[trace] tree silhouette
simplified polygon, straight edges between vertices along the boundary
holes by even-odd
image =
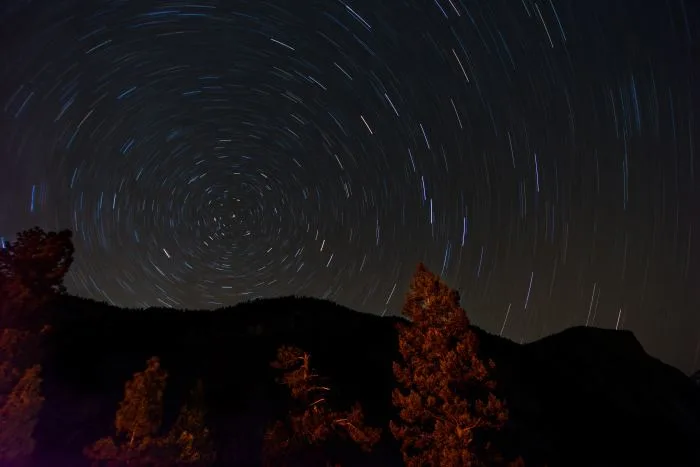
[[[135,373],[132,379],[125,384],[125,395],[116,413],[115,423],[116,435],[100,439],[84,450],[85,456],[92,461],[93,466],[105,465],[112,466],[129,465],[150,466],[161,465],[161,446],[157,434],[161,426],[163,413],[163,396],[168,374],[160,366],[160,361],[157,357],[153,357],[147,361],[147,368],[142,372]]]
[[[205,418],[206,412],[204,400],[204,388],[200,379],[191,393],[190,400],[187,404],[183,406],[175,423],[162,444],[172,452],[171,457],[175,465],[207,466],[213,463],[216,457],[209,430],[205,424]]]
[[[265,464],[270,466],[301,465],[307,466],[320,465],[339,465],[342,457],[353,444],[366,452],[370,452],[372,448],[380,439],[382,430],[366,426],[361,406],[357,403],[347,412],[334,411],[327,400],[330,390],[310,366],[310,354],[297,348],[283,346],[278,349],[277,360],[270,365],[285,372],[281,380],[289,389],[296,406],[290,412],[285,421],[277,421],[266,433],[264,453]]]
[[[443,283],[421,263],[413,277],[402,313],[413,322],[399,327],[399,350],[403,361],[394,363],[393,370],[400,387],[393,392],[393,402],[400,412],[400,420],[389,424],[393,435],[401,442],[404,461],[408,467],[432,466],[437,467],[494,465],[489,463],[489,449],[480,436],[484,431],[500,429],[508,417],[506,406],[491,392],[495,386],[488,373],[494,366],[492,361],[484,363],[478,357],[478,338],[470,326],[465,311],[459,306],[459,294]]]
[[[38,415],[44,400],[40,393],[41,377],[40,379],[41,365],[35,365],[25,371],[0,408],[0,461],[6,462],[13,461],[28,456],[33,452],[35,444],[33,433],[37,420]]]
[[[23,327],[36,323],[28,314],[38,309],[58,294],[66,292],[63,282],[73,260],[74,248],[72,242],[72,233],[69,229],[58,232],[46,232],[38,226],[18,233],[14,242],[4,244],[0,250],[0,294],[2,298],[0,305],[0,327]]]

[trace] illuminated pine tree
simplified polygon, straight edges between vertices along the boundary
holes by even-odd
[[[72,233],[69,229],[58,232],[47,232],[37,227],[17,233],[16,241],[5,244],[0,250],[0,320],[0,327],[16,327],[37,326],[37,321],[32,314],[57,295],[65,292],[64,279],[73,261],[74,247],[72,243]]]
[[[24,330],[6,328],[0,330],[0,461],[16,461],[29,457],[34,448],[33,430],[38,421],[38,415],[43,404],[43,398],[40,393],[40,365],[31,363],[39,361],[39,345],[40,334]]]
[[[8,396],[12,389],[19,379],[22,373],[21,368],[25,366],[26,358],[23,351],[31,344],[28,341],[30,337],[30,332],[10,328],[0,329],[0,404]]]
[[[40,342],[43,334],[50,328],[37,312],[52,299],[65,291],[63,280],[72,262],[73,248],[70,231],[46,232],[36,227],[19,233],[16,240],[10,243],[3,242],[0,246],[0,459],[6,462],[28,457],[34,449],[33,433],[43,401],[40,391]]]
[[[153,357],[147,361],[147,370],[135,374],[131,381],[127,382],[125,386],[125,396],[116,414],[115,425],[117,433],[126,435],[131,446],[136,439],[151,437],[157,433],[162,423],[164,391],[168,374],[160,366],[160,361],[158,357]]]
[[[116,435],[100,439],[84,450],[85,456],[92,461],[93,466],[106,465],[110,466],[131,465],[165,465],[161,459],[160,439],[156,438],[161,426],[163,413],[163,396],[168,374],[160,366],[160,361],[157,357],[153,357],[147,361],[147,368],[142,372],[135,373],[132,379],[125,384],[125,395],[116,413],[115,422]]]
[[[400,412],[400,420],[391,422],[390,428],[394,436],[401,442],[404,461],[408,467],[455,467],[492,465],[487,463],[486,445],[480,444],[478,435],[486,431],[500,429],[509,416],[505,404],[492,393],[496,383],[489,377],[489,370],[494,368],[493,362],[482,362],[478,355],[478,338],[470,326],[465,311],[460,307],[458,292],[451,289],[420,263],[412,280],[402,313],[413,322],[400,326],[399,339],[400,362],[394,362],[393,370],[400,387],[393,392],[393,402]]]
[[[25,371],[4,401],[0,409],[0,461],[9,462],[28,457],[33,452],[35,445],[33,434],[44,399],[39,391],[42,380],[40,379],[41,365],[34,365]]]

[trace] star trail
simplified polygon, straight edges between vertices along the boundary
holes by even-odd
[[[699,20],[698,7],[682,0],[661,2],[542,0],[246,1],[40,0],[6,2],[0,10],[0,233],[6,237],[36,224],[49,229],[72,228],[77,256],[68,280],[69,292],[126,307],[216,308],[255,298],[294,294],[322,297],[371,314],[398,314],[412,271],[421,260],[461,292],[463,305],[477,325],[523,343],[576,324],[633,330],[649,352],[688,371],[700,367],[700,279],[696,238],[700,233],[695,156]]]

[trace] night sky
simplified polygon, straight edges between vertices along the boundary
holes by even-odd
[[[687,0],[429,0],[295,1],[5,0],[0,8],[0,231],[5,237],[36,224],[48,229],[70,228],[75,232],[76,259],[67,282],[71,293],[128,307],[214,308],[258,297],[298,294],[326,298],[361,311],[398,314],[416,262],[422,261],[461,292],[464,307],[476,325],[524,343],[573,325],[631,329],[651,353],[687,371],[700,367],[700,161],[696,161],[700,17],[699,5]]]

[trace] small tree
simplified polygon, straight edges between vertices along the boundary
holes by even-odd
[[[115,420],[116,436],[103,438],[84,450],[85,456],[93,461],[93,466],[98,466],[104,463],[111,466],[116,465],[156,465],[160,464],[158,432],[161,426],[163,411],[163,396],[167,378],[167,373],[160,366],[160,361],[157,357],[153,357],[147,361],[147,367],[145,371],[136,373],[131,380],[126,383],[124,398],[117,411]]]
[[[40,379],[41,365],[35,365],[25,371],[4,402],[0,410],[0,461],[9,462],[27,457],[33,452],[35,444],[33,434],[44,399],[39,391],[42,380]]]
[[[478,435],[486,430],[496,430],[501,428],[508,416],[504,403],[491,392],[496,384],[487,375],[494,366],[492,361],[484,363],[478,357],[478,338],[470,326],[466,314],[459,304],[459,295],[442,282],[420,263],[411,283],[402,313],[413,322],[399,327],[399,350],[403,361],[394,363],[393,370],[400,387],[393,392],[393,402],[400,412],[400,420],[391,422],[390,428],[394,436],[401,442],[404,461],[408,467],[486,466],[486,445],[479,443]]]
[[[366,426],[361,405],[355,404],[349,412],[340,412],[332,410],[327,399],[330,388],[323,384],[320,377],[310,367],[310,354],[294,347],[279,347],[277,359],[272,366],[285,372],[281,380],[289,389],[296,406],[289,414],[286,420],[277,422],[266,432],[264,457],[266,465],[274,466],[295,465],[339,465],[338,460],[332,461],[341,449],[353,443],[365,452],[370,452],[372,448],[380,439],[382,430]]]
[[[204,400],[204,389],[200,379],[192,391],[189,403],[183,406],[177,419],[163,443],[172,452],[173,464],[180,465],[205,466],[214,462],[216,457],[209,430],[205,424],[206,410]]]

